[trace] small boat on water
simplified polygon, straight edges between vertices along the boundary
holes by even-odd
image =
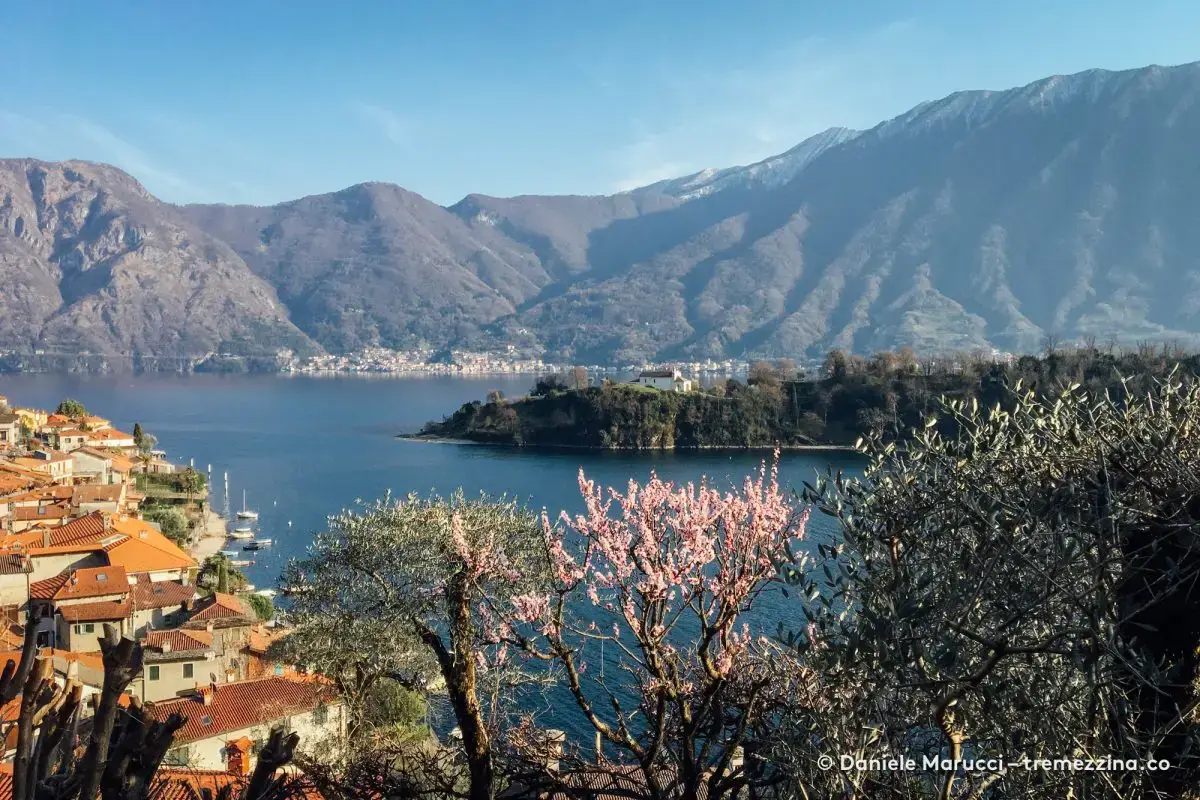
[[[266,589],[258,590],[253,593],[265,597],[270,598],[274,597],[277,593],[275,589],[267,588]]]
[[[234,557],[238,554],[238,550],[221,550],[220,553],[222,555],[230,558]]]
[[[257,520],[259,516],[258,511],[249,510],[246,504],[246,493],[244,489],[243,496],[243,509],[235,513],[238,519]]]
[[[273,545],[273,540],[270,538],[259,538],[255,540],[256,544],[262,547],[267,547]]]
[[[251,566],[255,564],[254,560],[244,559],[238,560],[231,560],[231,565],[236,567]]]
[[[285,596],[289,596],[306,593],[311,591],[311,586],[300,584],[301,585],[289,586],[285,586],[281,587],[281,593]]]
[[[235,528],[228,534],[229,538],[236,539],[252,539],[254,536],[252,528],[248,526],[240,526]]]
[[[257,541],[251,541],[242,546],[242,551],[256,551],[262,549],[263,545]]]

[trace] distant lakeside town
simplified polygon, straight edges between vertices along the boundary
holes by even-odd
[[[426,350],[400,351],[383,348],[367,348],[350,354],[338,355],[325,354],[301,359],[284,360],[279,371],[287,373],[320,375],[326,374],[455,375],[487,375],[520,374],[535,375],[563,371],[582,365],[555,362],[516,354],[459,350],[442,351]],[[746,371],[748,363],[739,359],[697,361],[673,365],[693,374],[740,374]],[[635,373],[641,370],[667,366],[653,363],[632,363],[620,365],[606,364],[583,365],[593,374]]]

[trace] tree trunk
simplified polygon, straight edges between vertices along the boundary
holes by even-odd
[[[473,642],[474,629],[471,614],[469,589],[465,574],[459,573],[447,584],[446,597],[450,620],[451,653],[434,630],[419,621],[414,621],[421,639],[436,654],[461,734],[470,780],[468,800],[492,800],[494,779],[489,736],[478,697]]]

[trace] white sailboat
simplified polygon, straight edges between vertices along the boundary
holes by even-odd
[[[244,489],[243,494],[243,509],[237,512],[236,515],[238,519],[257,520],[259,515],[257,511],[249,510],[246,504],[246,493]]]

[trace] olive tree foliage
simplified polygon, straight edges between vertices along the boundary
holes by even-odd
[[[347,737],[352,747],[359,747],[371,728],[372,698],[377,685],[388,680],[418,683],[417,676],[435,673],[436,665],[409,629],[372,615],[358,615],[321,600],[313,602],[311,594],[295,598],[290,610],[290,619],[296,627],[288,634],[272,643],[268,655],[273,661],[301,665],[333,681],[346,708],[348,716]]]
[[[807,626],[788,636],[809,667],[821,675],[824,691],[793,708],[790,759],[802,776],[796,789],[810,797],[1077,798],[1186,797],[1200,785],[1196,679],[1200,638],[1200,387],[1169,377],[1146,395],[1087,396],[1073,386],[1047,400],[1016,388],[995,408],[951,401],[903,446],[875,440],[860,444],[871,459],[861,480],[831,475],[806,488],[808,499],[840,523],[841,544],[824,544],[809,558],[800,557],[790,580],[801,585]],[[892,770],[865,765],[822,771],[816,765],[820,754],[873,758],[901,755],[958,759],[1118,759],[1170,761],[1170,768],[1081,771],[1068,769]]]
[[[339,646],[377,653],[383,659],[379,671],[411,688],[439,678],[445,686],[461,737],[461,772],[437,787],[440,793],[475,798],[491,798],[497,789],[496,738],[508,718],[512,687],[524,678],[506,661],[504,648],[486,633],[490,627],[482,601],[485,596],[513,596],[540,590],[549,573],[539,518],[512,501],[483,498],[469,500],[459,492],[448,498],[410,496],[398,500],[389,496],[330,518],[328,531],[317,536],[305,559],[290,563],[285,579],[288,585],[306,587],[296,595],[293,612],[299,623],[298,636],[323,626],[324,650],[333,655]],[[369,639],[362,645],[350,641],[355,625],[370,628]],[[404,659],[414,658],[406,673]],[[429,771],[426,763],[413,769]]]

